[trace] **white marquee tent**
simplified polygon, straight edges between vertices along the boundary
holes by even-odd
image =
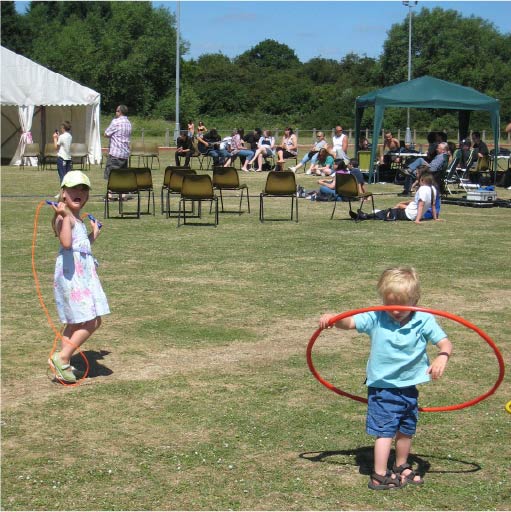
[[[101,145],[99,120],[100,110],[100,94],[3,47],[1,47],[1,85],[0,89],[1,109],[1,140],[2,160],[11,158],[11,165],[20,165],[20,154],[27,142],[38,142],[42,152],[46,143],[52,141],[53,133],[65,119],[71,123],[73,141],[87,144],[90,162],[98,165],[101,161]]]

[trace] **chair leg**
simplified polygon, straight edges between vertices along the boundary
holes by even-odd
[[[221,206],[221,212],[224,213],[224,207],[223,198],[222,189],[219,189],[220,194]]]
[[[296,216],[296,221],[298,224],[298,198],[294,196],[293,197],[294,202],[295,200]]]
[[[330,220],[332,220],[334,217],[334,215],[337,203],[337,199],[334,195],[334,205],[331,216]]]
[[[261,193],[260,198],[259,216],[259,218],[260,222],[264,222],[263,202],[263,196]]]

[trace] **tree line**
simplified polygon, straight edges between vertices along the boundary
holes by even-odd
[[[403,22],[393,25],[389,31],[379,59],[350,53],[340,60],[317,58],[302,63],[292,48],[268,38],[233,59],[219,53],[202,55],[196,60],[181,60],[180,119],[183,125],[189,119],[203,119],[208,125],[251,126],[285,126],[328,128],[340,122],[348,126],[354,126],[354,106],[356,97],[369,91],[407,80],[408,38],[408,22],[406,17]],[[2,45],[101,93],[103,111],[112,111],[119,102],[129,105],[131,114],[175,121],[176,18],[164,7],[154,8],[150,2],[99,2],[93,1],[31,2],[25,14],[16,13],[13,2],[1,2],[1,37]],[[423,8],[414,16],[412,45],[413,77],[429,75],[471,87],[500,100],[502,124],[511,119],[511,33],[502,34],[490,22],[478,17],[465,17],[453,10]],[[434,130],[457,129],[457,117],[451,110],[413,110],[413,126]],[[388,109],[385,118],[385,126],[406,126],[406,109]],[[472,124],[479,129],[490,128],[486,114],[474,113]],[[372,115],[369,111],[364,118],[363,128],[372,127]],[[181,39],[180,55],[186,56],[190,44]]]

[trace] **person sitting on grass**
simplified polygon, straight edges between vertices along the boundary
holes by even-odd
[[[321,176],[329,176],[334,174],[334,157],[330,154],[326,148],[322,148],[319,152],[318,157],[316,163],[312,164],[306,174],[309,174]]]
[[[407,484],[420,485],[424,483],[423,477],[415,472],[408,460],[418,417],[418,385],[442,377],[452,352],[452,344],[432,314],[424,312],[392,309],[388,311],[370,311],[339,320],[334,324],[337,329],[355,329],[370,336],[371,346],[367,367],[368,404],[366,422],[366,432],[376,438],[374,446],[374,469],[367,486],[373,490],[387,490],[401,488]],[[416,271],[413,267],[399,266],[386,269],[378,281],[377,290],[385,306],[416,306],[420,298],[420,282]],[[327,313],[320,317],[319,326],[323,329],[328,327],[335,315]],[[431,364],[426,349],[429,342],[439,350]],[[395,462],[391,471],[388,466],[393,440],[395,444]]]
[[[413,200],[398,203],[395,207],[386,210],[385,216],[385,220],[405,220],[412,221],[418,224],[423,220],[426,213],[430,209],[433,220],[438,220],[437,213],[440,207],[431,208],[437,201],[438,191],[435,186],[434,177],[428,170],[424,170],[421,174],[419,181],[420,185]]]

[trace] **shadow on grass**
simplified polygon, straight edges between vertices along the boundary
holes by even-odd
[[[367,447],[362,447],[351,450],[332,450],[312,452],[304,452],[298,455],[301,458],[313,462],[326,462],[327,464],[342,465],[355,465],[359,466],[359,473],[365,475],[369,475],[372,473],[374,464],[374,450],[372,446]],[[419,475],[423,476],[427,473],[449,474],[460,473],[470,473],[479,471],[482,467],[474,462],[466,461],[449,457],[442,457],[418,454],[410,454],[408,462],[417,467],[416,471]],[[450,464],[455,464],[459,466],[466,466],[459,469],[431,469],[430,459],[438,461],[446,461]],[[354,457],[355,463],[350,460],[343,461],[331,459],[334,457]],[[389,466],[393,465],[395,461],[395,451],[392,449],[389,459]]]
[[[95,351],[89,350],[91,351],[82,351],[89,363],[89,372],[86,378],[92,378],[111,375],[113,371],[99,362],[99,360],[103,360],[110,352],[105,350]],[[75,354],[71,359],[71,364],[76,368],[78,372],[85,372],[86,368],[85,362],[80,354]]]

